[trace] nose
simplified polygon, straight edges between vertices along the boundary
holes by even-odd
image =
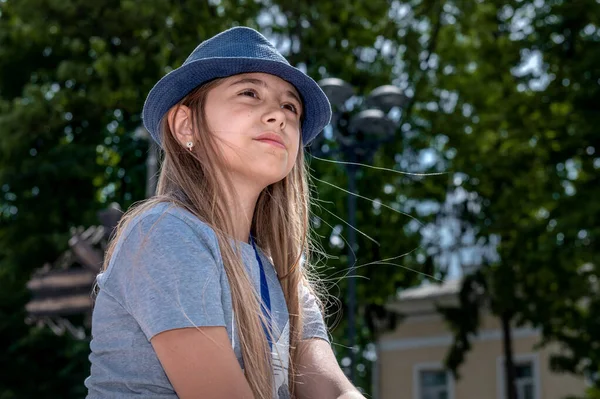
[[[274,129],[279,128],[277,129],[283,130],[286,126],[286,116],[284,110],[277,106],[272,106],[264,112],[262,118],[263,122],[269,126],[273,127]]]

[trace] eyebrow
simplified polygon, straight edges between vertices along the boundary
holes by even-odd
[[[248,83],[252,84],[266,88],[268,88],[268,85],[262,80],[254,78],[250,78],[246,77],[248,78],[242,78],[232,83],[231,83],[229,87],[240,84],[248,84]],[[286,93],[289,96],[295,99],[300,104],[301,108],[303,105],[302,101],[300,99],[297,94],[290,90],[287,90]]]

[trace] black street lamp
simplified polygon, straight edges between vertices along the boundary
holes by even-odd
[[[148,155],[146,159],[147,178],[146,193],[146,198],[150,198],[156,194],[158,179],[158,160],[160,153],[160,147],[150,136],[147,130],[141,125],[134,132],[134,137],[148,141]]]
[[[393,139],[398,123],[391,120],[387,115],[394,107],[403,107],[407,102],[407,98],[398,87],[388,85],[377,87],[366,98],[364,102],[368,108],[352,115],[347,106],[348,102],[354,95],[354,88],[346,82],[337,78],[327,78],[318,82],[331,103],[333,110],[331,125],[334,140],[338,143],[339,151],[346,162],[345,167],[348,178],[348,189],[350,193],[347,198],[349,231],[348,229],[348,260],[349,264],[347,301],[348,307],[348,336],[350,351],[349,379],[355,383],[355,329],[356,295],[355,264],[356,236],[355,232],[356,222],[356,189],[356,179],[357,163],[368,161],[374,154],[380,145]],[[310,151],[314,155],[322,154],[321,147],[325,142],[322,134],[311,146]]]

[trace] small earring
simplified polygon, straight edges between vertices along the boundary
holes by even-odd
[[[187,141],[187,146],[190,151],[192,150],[193,146],[193,142],[189,141],[188,143]]]

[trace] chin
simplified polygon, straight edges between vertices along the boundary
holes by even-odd
[[[286,177],[286,175],[282,175],[280,176],[271,176],[267,178],[266,176],[265,181],[267,184],[266,183],[265,187],[278,182],[282,180]]]
[[[253,164],[240,165],[236,169],[238,176],[242,177],[243,180],[249,180],[254,182],[258,186],[264,188],[270,185],[278,182],[282,180],[290,173],[291,169],[286,166],[280,165],[276,165],[272,164],[252,165]]]
[[[261,165],[257,165],[256,164],[252,174],[262,181],[269,182],[268,184],[272,184],[281,180],[287,176],[290,172],[291,168],[289,168],[285,165],[274,163],[266,163]]]

